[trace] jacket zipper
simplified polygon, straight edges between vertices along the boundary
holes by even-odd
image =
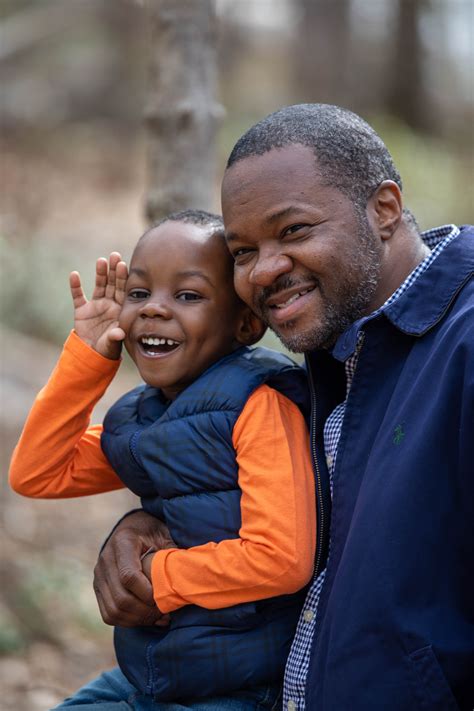
[[[325,532],[325,514],[324,510],[321,480],[321,475],[317,458],[316,443],[316,423],[317,401],[316,393],[311,369],[311,365],[308,358],[308,370],[311,398],[311,416],[310,441],[312,458],[316,477],[316,483],[317,499],[319,503],[317,523],[317,548],[314,572],[314,576],[318,575],[320,571],[323,546],[323,539]]]
[[[317,458],[316,435],[316,427],[317,397],[310,362],[308,357],[308,372],[311,396],[311,426],[310,437],[311,451],[316,477],[316,482],[317,496],[319,503],[317,526],[318,535],[317,536],[317,549],[314,573],[315,576],[319,575],[321,568],[321,561],[323,549],[323,541],[325,533],[326,521],[322,494],[321,475]],[[357,346],[358,350],[358,357],[359,359],[365,338],[365,332],[361,332],[359,341]]]

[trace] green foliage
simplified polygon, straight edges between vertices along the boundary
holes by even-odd
[[[391,153],[402,177],[405,203],[415,215],[422,229],[428,229],[435,226],[454,222],[459,225],[474,222],[472,191],[471,184],[472,180],[473,154],[468,140],[449,143],[440,139],[417,133],[404,124],[389,117],[376,117],[369,121],[383,138]]]
[[[26,641],[18,626],[11,615],[9,615],[7,611],[0,610],[0,656],[22,651],[26,645]]]
[[[72,316],[73,312],[68,283],[69,272],[74,268],[80,268],[77,255],[60,250],[48,242],[40,241],[32,241],[27,245],[9,241],[0,235],[0,321],[13,329],[43,340],[61,344],[73,325]]]
[[[92,575],[88,564],[84,564],[73,558],[54,558],[42,555],[41,559],[31,559],[22,576],[22,584],[17,591],[19,605],[23,610],[23,621],[33,637],[60,641],[64,632],[98,636],[109,632],[100,617],[92,588],[91,579]]]

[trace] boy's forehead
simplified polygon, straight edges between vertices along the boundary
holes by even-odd
[[[218,233],[210,227],[175,221],[167,221],[148,231],[139,242],[134,253],[131,266],[133,267],[133,262],[142,258],[148,262],[155,261],[165,262],[168,267],[175,265],[177,269],[181,269],[183,265],[198,265],[208,273],[222,274],[232,270],[233,263],[222,234]]]

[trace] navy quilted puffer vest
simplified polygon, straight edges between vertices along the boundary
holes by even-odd
[[[142,385],[121,398],[105,417],[102,447],[110,462],[127,487],[141,497],[143,509],[165,521],[177,546],[184,548],[237,537],[241,522],[237,464],[232,442],[233,427],[251,393],[264,382],[292,399],[307,417],[309,409],[308,391],[305,372],[284,356],[263,348],[241,348],[208,369],[170,404],[165,403],[157,389]],[[172,613],[170,627],[115,628],[115,645],[118,662],[125,675],[136,688],[163,701],[192,697],[210,697],[243,688],[281,681],[287,657],[304,597],[301,593],[215,610],[189,605]]]

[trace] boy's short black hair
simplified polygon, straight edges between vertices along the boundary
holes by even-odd
[[[179,211],[173,212],[154,223],[145,233],[145,234],[166,222],[170,221],[183,222],[188,224],[192,224],[197,226],[208,227],[212,234],[220,234],[224,235],[224,226],[222,216],[200,209],[186,209]]]
[[[225,236],[224,226],[222,216],[199,209],[192,208],[174,212],[160,219],[147,228],[140,237],[134,249],[136,249],[142,240],[148,236],[152,231],[161,225],[169,221],[181,222],[194,225],[205,228],[208,228],[211,236],[217,235],[224,240]]]

